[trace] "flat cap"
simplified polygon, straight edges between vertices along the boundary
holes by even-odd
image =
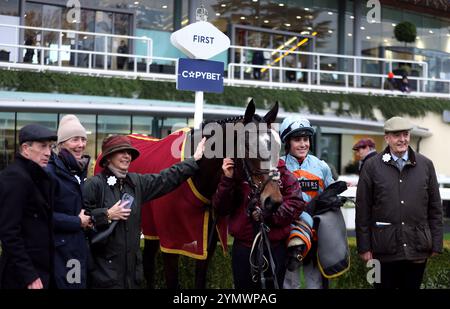
[[[410,121],[406,119],[401,117],[396,116],[391,118],[386,121],[384,126],[384,130],[386,133],[390,132],[407,131],[412,130],[413,126],[411,122]]]
[[[37,124],[31,124],[24,126],[19,132],[19,144],[22,144],[26,142],[33,141],[56,141],[57,137],[56,132],[52,131],[45,127],[41,125]]]
[[[358,150],[360,148],[364,148],[368,146],[371,148],[375,148],[375,143],[373,139],[369,138],[362,138],[364,139],[360,139],[357,143],[355,143],[352,149],[354,150]]]

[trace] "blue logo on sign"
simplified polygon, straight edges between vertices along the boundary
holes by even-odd
[[[199,60],[180,58],[178,62],[177,79],[177,90],[203,91],[206,92],[223,93],[223,84],[224,64],[223,62],[204,60]]]

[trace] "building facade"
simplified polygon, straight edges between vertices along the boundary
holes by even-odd
[[[34,51],[30,64],[38,64],[96,68],[122,69],[117,57],[112,56],[105,58],[98,54],[91,55],[87,52],[119,52],[119,47],[124,44],[130,54],[145,54],[146,43],[118,36],[148,37],[153,39],[153,56],[164,58],[153,60],[151,70],[162,73],[175,73],[174,64],[164,59],[184,56],[169,43],[171,33],[195,20],[196,10],[203,4],[208,12],[208,20],[230,37],[233,45],[273,49],[287,49],[328,54],[321,58],[319,68],[330,71],[329,82],[337,84],[345,82],[333,71],[352,70],[353,60],[343,60],[333,55],[351,55],[406,60],[390,67],[373,61],[361,61],[358,71],[369,74],[384,74],[391,70],[400,75],[406,73],[410,76],[424,76],[450,81],[450,1],[384,0],[380,1],[344,0],[245,0],[241,1],[225,0],[140,0],[0,0],[0,48],[10,61],[22,62],[27,48],[1,47],[2,43],[50,47],[59,45],[68,50],[86,51],[86,53],[56,53],[51,50]],[[188,114],[158,113],[149,110],[83,109],[76,103],[66,110],[50,109],[39,104],[16,110],[0,106],[0,170],[10,163],[17,148],[17,137],[19,129],[28,123],[37,122],[56,130],[60,117],[69,112],[77,114],[88,131],[89,138],[88,153],[95,157],[99,152],[103,138],[111,134],[141,133],[161,137],[171,132],[175,124],[192,124],[192,118]],[[326,159],[342,173],[353,158],[350,145],[361,136],[372,136],[383,146],[381,116],[377,125],[354,129],[349,125],[342,129],[339,117],[330,114],[331,123],[324,125],[313,121],[320,133],[315,145],[318,156]],[[399,42],[394,35],[395,26],[404,21],[410,21],[417,27],[417,37],[414,43]],[[235,48],[214,58],[226,63],[252,63],[253,51],[242,53]],[[280,60],[285,67],[310,68],[316,60],[308,55],[293,54]],[[39,94],[41,102],[95,102],[105,99],[80,97],[63,99],[56,94],[49,95]],[[414,137],[413,143],[429,156],[438,142],[423,137],[420,133]],[[305,73],[274,72],[274,78],[283,82],[300,81],[308,78]],[[433,134],[448,129],[448,124],[441,119],[432,118],[438,121],[438,127],[428,120],[412,119],[433,128]],[[3,91],[2,98],[9,101],[19,100],[33,102],[29,94],[19,94]],[[440,173],[450,174],[450,164],[445,162],[445,149],[436,156]],[[45,29],[60,29],[112,35],[106,38],[89,35],[56,33]],[[449,93],[450,86],[431,82],[427,86],[435,92]],[[380,79],[361,77],[361,84],[380,88]],[[123,71],[142,68],[139,63],[128,60]],[[24,29],[1,27],[5,24],[32,27]],[[274,57],[265,51],[264,58],[270,63]],[[250,79],[254,78],[246,69],[241,74]],[[406,61],[425,62],[426,67]],[[220,118],[219,113],[209,116]]]

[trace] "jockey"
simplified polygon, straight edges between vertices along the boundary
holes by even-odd
[[[273,270],[270,264],[268,251],[264,254],[267,259],[264,275],[265,279],[273,278],[272,273],[276,275],[278,286],[282,287],[285,272],[286,248],[285,244],[290,234],[290,224],[303,211],[305,204],[301,198],[299,185],[295,178],[287,169],[283,161],[279,160],[278,170],[280,174],[280,190],[283,198],[282,203],[274,212],[267,213],[263,210],[261,215],[259,207],[249,209],[251,203],[249,197],[251,190],[250,186],[243,176],[240,168],[234,168],[235,161],[225,157],[222,167],[224,173],[222,176],[216,192],[213,196],[212,203],[218,215],[228,216],[228,224],[229,232],[234,238],[232,253],[232,263],[234,287],[238,289],[257,289],[262,287],[259,276],[251,276],[257,266],[249,260],[253,256],[252,247],[257,234],[256,227],[261,226],[257,223],[263,219],[270,229],[268,233],[273,261],[275,265]],[[266,280],[268,289],[275,287],[272,281]]]
[[[280,127],[280,134],[281,140],[285,145],[285,156],[281,157],[289,171],[291,171],[298,180],[300,184],[303,200],[307,203],[324,191],[333,181],[331,170],[327,164],[308,152],[312,143],[312,138],[315,132],[309,121],[304,118],[296,116],[290,116],[283,121]],[[314,259],[309,259],[303,263],[303,269],[305,278],[306,288],[326,288],[328,284],[327,279],[323,277]],[[296,289],[300,287],[300,275],[298,271],[292,271],[287,270],[283,287],[289,289]]]

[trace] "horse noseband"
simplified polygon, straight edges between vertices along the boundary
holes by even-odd
[[[268,174],[269,178],[272,180],[276,181],[280,181],[280,174],[278,170],[270,170]]]

